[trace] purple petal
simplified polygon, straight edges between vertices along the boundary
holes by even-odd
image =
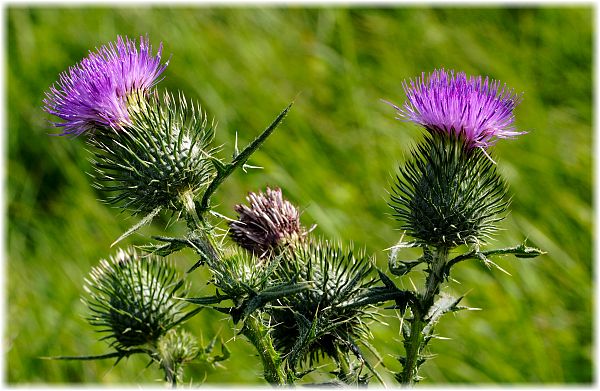
[[[147,37],[140,37],[139,50],[134,40],[124,39],[119,36],[116,43],[110,43],[91,53],[79,63],[60,74],[59,79],[48,91],[44,100],[44,110],[62,120],[52,124],[64,131],[60,135],[71,134],[77,135],[98,127],[118,129],[130,122],[126,103],[127,97],[135,91],[148,91],[158,82],[158,78],[169,63],[161,64],[162,43],[156,55],[152,55],[152,48]]]
[[[455,75],[453,71],[447,72],[443,69],[434,71],[428,75],[423,74],[418,78],[403,82],[403,87],[407,96],[407,100],[401,108],[393,105],[401,118],[422,125],[429,131],[456,135],[464,138],[470,148],[486,148],[495,143],[496,139],[509,138],[525,133],[515,130],[513,109],[520,103],[521,95],[517,95],[505,85],[501,86],[499,81],[480,77],[467,77],[465,73],[461,72]]]

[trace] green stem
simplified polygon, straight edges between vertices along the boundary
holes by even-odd
[[[448,259],[449,249],[445,248],[437,248],[433,255],[428,269],[428,273],[425,286],[425,292],[419,296],[419,306],[412,306],[413,317],[410,321],[410,334],[408,339],[404,343],[406,354],[403,370],[400,374],[399,380],[403,386],[413,386],[417,378],[420,355],[426,343],[426,336],[422,333],[427,323],[427,315],[434,303],[435,296],[439,293],[440,286],[444,280],[444,276],[445,266]]]
[[[343,352],[337,347],[334,358],[337,364],[339,373],[338,372],[337,376],[339,380],[346,384],[354,384],[355,382],[352,376],[352,372],[350,366],[350,360],[347,354]]]
[[[430,265],[429,266],[426,284],[426,290],[421,302],[425,317],[429,309],[433,304],[435,296],[439,293],[439,288],[444,279],[444,272],[446,264],[448,260],[449,250],[448,248],[437,248],[434,254]]]
[[[417,375],[417,366],[418,360],[424,339],[422,332],[425,324],[421,318],[421,315],[414,314],[414,317],[411,322],[410,335],[409,340],[404,342],[406,353],[405,361],[403,366],[403,370],[400,374],[400,378],[399,380],[402,386],[413,386]]]
[[[164,365],[163,363],[162,367],[164,371],[165,375],[165,380],[171,388],[176,388],[177,386],[178,372],[179,372],[178,368],[173,367],[169,365]]]
[[[247,317],[241,332],[245,336],[246,336],[256,349],[262,362],[265,380],[272,385],[280,386],[286,384],[286,374],[283,368],[282,361],[279,354],[274,348],[272,339],[268,332],[268,330],[257,316],[252,315]]]

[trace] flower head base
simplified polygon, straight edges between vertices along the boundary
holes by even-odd
[[[84,300],[93,314],[89,319],[92,325],[100,327],[101,331],[110,333],[102,339],[112,339],[111,345],[119,349],[124,349],[156,343],[162,335],[179,323],[185,316],[184,309],[187,303],[175,297],[186,295],[186,290],[172,265],[161,258],[152,255],[140,258],[134,249],[118,250],[116,257],[111,257],[110,261],[101,260],[100,265],[92,269],[89,277],[86,281],[85,291],[89,294]]]
[[[439,133],[435,133],[428,136],[412,153],[411,157],[400,171],[392,192],[391,205],[395,212],[395,216],[402,224],[401,228],[423,245],[450,248],[463,244],[475,244],[483,242],[496,230],[495,224],[504,217],[502,215],[509,203],[504,198],[507,192],[507,186],[496,171],[496,166],[482,149],[469,150],[464,140],[457,140],[458,136]]]
[[[397,110],[400,118],[411,121],[423,126],[431,133],[440,133],[458,136],[464,139],[468,148],[486,148],[495,143],[496,139],[509,138],[525,133],[515,131],[513,110],[520,101],[521,96],[516,94],[505,85],[501,86],[499,81],[480,77],[467,77],[465,73],[461,72],[455,75],[453,71],[447,72],[442,69],[433,72],[426,77],[424,72],[421,77],[410,81],[410,84],[404,81],[403,86],[408,99],[402,108],[393,105]]]
[[[300,212],[288,201],[283,199],[281,189],[267,189],[265,193],[250,193],[246,198],[250,206],[239,204],[235,206],[235,210],[239,215],[238,220],[230,223],[230,236],[237,244],[258,256],[264,257],[271,251],[286,245],[296,243],[305,236],[305,231],[300,222],[299,218]]]
[[[62,135],[71,134],[77,135],[99,128],[108,128],[119,129],[130,123],[127,105],[127,98],[134,91],[148,91],[155,85],[168,63],[161,64],[162,43],[154,56],[152,52],[152,48],[147,37],[140,37],[139,51],[136,42],[119,36],[116,43],[111,43],[90,54],[79,63],[59,76],[59,81],[51,87],[44,100],[44,110],[62,120],[64,122],[54,122],[54,126],[64,129]]]
[[[315,288],[306,290],[294,295],[286,296],[279,300],[278,304],[269,308],[274,324],[272,333],[276,348],[287,357],[292,367],[307,362],[311,365],[325,354],[336,360],[339,352],[359,351],[354,341],[366,341],[370,335],[366,324],[374,317],[372,305],[352,305],[376,282],[370,275],[374,269],[369,259],[362,254],[325,241],[305,241],[292,252],[286,252],[281,266],[285,272],[301,281],[311,281]]]
[[[161,207],[173,211],[180,211],[187,199],[195,197],[205,189],[214,175],[214,166],[211,160],[215,150],[209,146],[214,136],[214,125],[208,122],[205,114],[199,106],[187,102],[184,96],[180,95],[178,99],[167,93],[160,97],[157,92],[144,96],[136,92],[128,100],[131,125],[121,132],[106,132],[98,134],[89,141],[95,148],[94,173],[95,187],[109,194],[104,200],[108,203],[118,205],[135,213],[147,213]]]
[[[248,289],[258,292],[262,289],[269,278],[275,264],[268,264],[253,254],[243,250],[238,247],[232,247],[224,251],[218,262],[207,260],[209,266],[213,275],[212,282],[215,286],[235,301],[241,302],[248,294]]]

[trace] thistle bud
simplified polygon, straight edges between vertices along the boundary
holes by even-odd
[[[177,100],[166,92],[164,96],[135,94],[130,97],[128,104],[131,125],[126,127],[120,132],[105,132],[94,137],[90,141],[95,151],[94,170],[95,187],[110,194],[104,199],[107,203],[116,204],[135,213],[148,213],[159,207],[176,211],[184,210],[187,202],[205,190],[214,173],[214,167],[210,159],[214,151],[209,145],[214,135],[213,126],[208,123],[205,115],[198,106],[189,105],[181,94]]]
[[[238,245],[250,251],[260,257],[264,257],[271,251],[275,251],[288,245],[293,245],[301,240],[306,234],[305,229],[301,226],[299,218],[300,214],[296,207],[282,197],[282,192],[280,188],[273,189],[267,188],[265,193],[250,193],[246,198],[250,206],[239,204],[235,206],[235,210],[238,214],[238,220],[230,222],[230,236]]]
[[[175,385],[177,379],[181,379],[183,372],[183,366],[197,357],[199,353],[199,347],[196,338],[186,331],[176,328],[168,331],[158,342],[158,347],[157,351],[159,356],[160,364],[165,373],[165,380]]]
[[[210,263],[209,266],[213,275],[213,284],[229,296],[236,299],[243,297],[247,294],[247,288],[254,289],[258,289],[268,277],[270,271],[262,261],[253,254],[233,247],[224,251],[222,256],[219,262]]]
[[[327,242],[309,241],[298,246],[295,251],[286,253],[284,266],[290,268],[289,273],[299,281],[311,281],[314,287],[296,294],[287,296],[279,300],[279,305],[273,306],[269,309],[273,319],[273,328],[272,335],[277,349],[283,354],[290,355],[293,366],[297,362],[314,361],[324,354],[336,359],[338,351],[347,352],[356,348],[354,341],[364,340],[370,336],[367,326],[368,321],[373,317],[375,307],[368,305],[351,306],[346,304],[356,300],[376,281],[370,276],[373,269],[371,261],[362,254],[358,254]]]
[[[154,345],[156,341],[184,317],[185,301],[175,298],[186,294],[186,290],[173,266],[162,258],[150,255],[140,258],[134,249],[128,247],[127,251],[120,249],[115,256],[107,260],[101,260],[99,265],[93,268],[86,282],[85,289],[88,295],[83,300],[90,309],[92,314],[88,319],[91,324],[100,328],[102,332],[109,333],[103,339],[111,340],[110,344],[118,349],[125,349],[148,344]]]

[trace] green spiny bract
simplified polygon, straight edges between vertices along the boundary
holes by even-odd
[[[394,185],[390,205],[394,210],[395,216],[402,224],[401,228],[405,230],[421,244],[438,247],[451,248],[459,245],[485,242],[496,229],[496,223],[501,220],[509,202],[505,200],[507,186],[497,172],[494,163],[481,148],[468,149],[461,138],[436,133],[426,136],[425,140],[413,150],[411,156],[400,172]]]
[[[355,341],[366,341],[370,336],[367,324],[373,317],[372,305],[350,306],[345,305],[365,293],[376,280],[369,277],[373,269],[372,262],[361,254],[355,255],[352,250],[347,250],[327,242],[310,241],[300,244],[294,251],[286,253],[277,272],[286,275],[283,279],[292,278],[298,281],[311,281],[313,288],[281,298],[277,304],[267,308],[272,317],[272,335],[276,348],[283,354],[287,355],[291,368],[295,370],[296,364],[306,362],[310,365],[321,357],[325,355],[337,360],[340,353],[361,355]]]
[[[128,98],[128,107],[131,123],[121,131],[97,132],[90,140],[95,153],[94,166],[95,188],[111,193],[104,199],[107,203],[116,204],[135,213],[145,213],[161,208],[180,211],[185,203],[197,196],[204,190],[215,174],[212,160],[215,149],[210,147],[214,134],[214,123],[208,123],[206,116],[198,105],[189,104],[181,93],[177,99],[167,92],[161,98],[157,93],[146,95],[137,92]]]
[[[109,333],[102,339],[110,339],[113,347],[123,350],[148,344],[154,345],[158,339],[177,324],[186,316],[184,312],[186,305],[184,301],[177,298],[185,295],[187,290],[172,265],[165,259],[152,255],[141,258],[133,248],[121,249],[109,260],[102,259],[99,265],[93,268],[86,282],[85,289],[88,295],[82,299],[91,310],[91,315],[88,319],[91,324],[100,328],[100,332]]]
[[[254,292],[258,291],[266,285],[273,270],[274,264],[267,263],[256,256],[241,249],[234,248],[226,250],[220,260],[213,262],[209,262],[209,267],[213,275],[212,281],[215,286],[235,301],[239,302]]]

